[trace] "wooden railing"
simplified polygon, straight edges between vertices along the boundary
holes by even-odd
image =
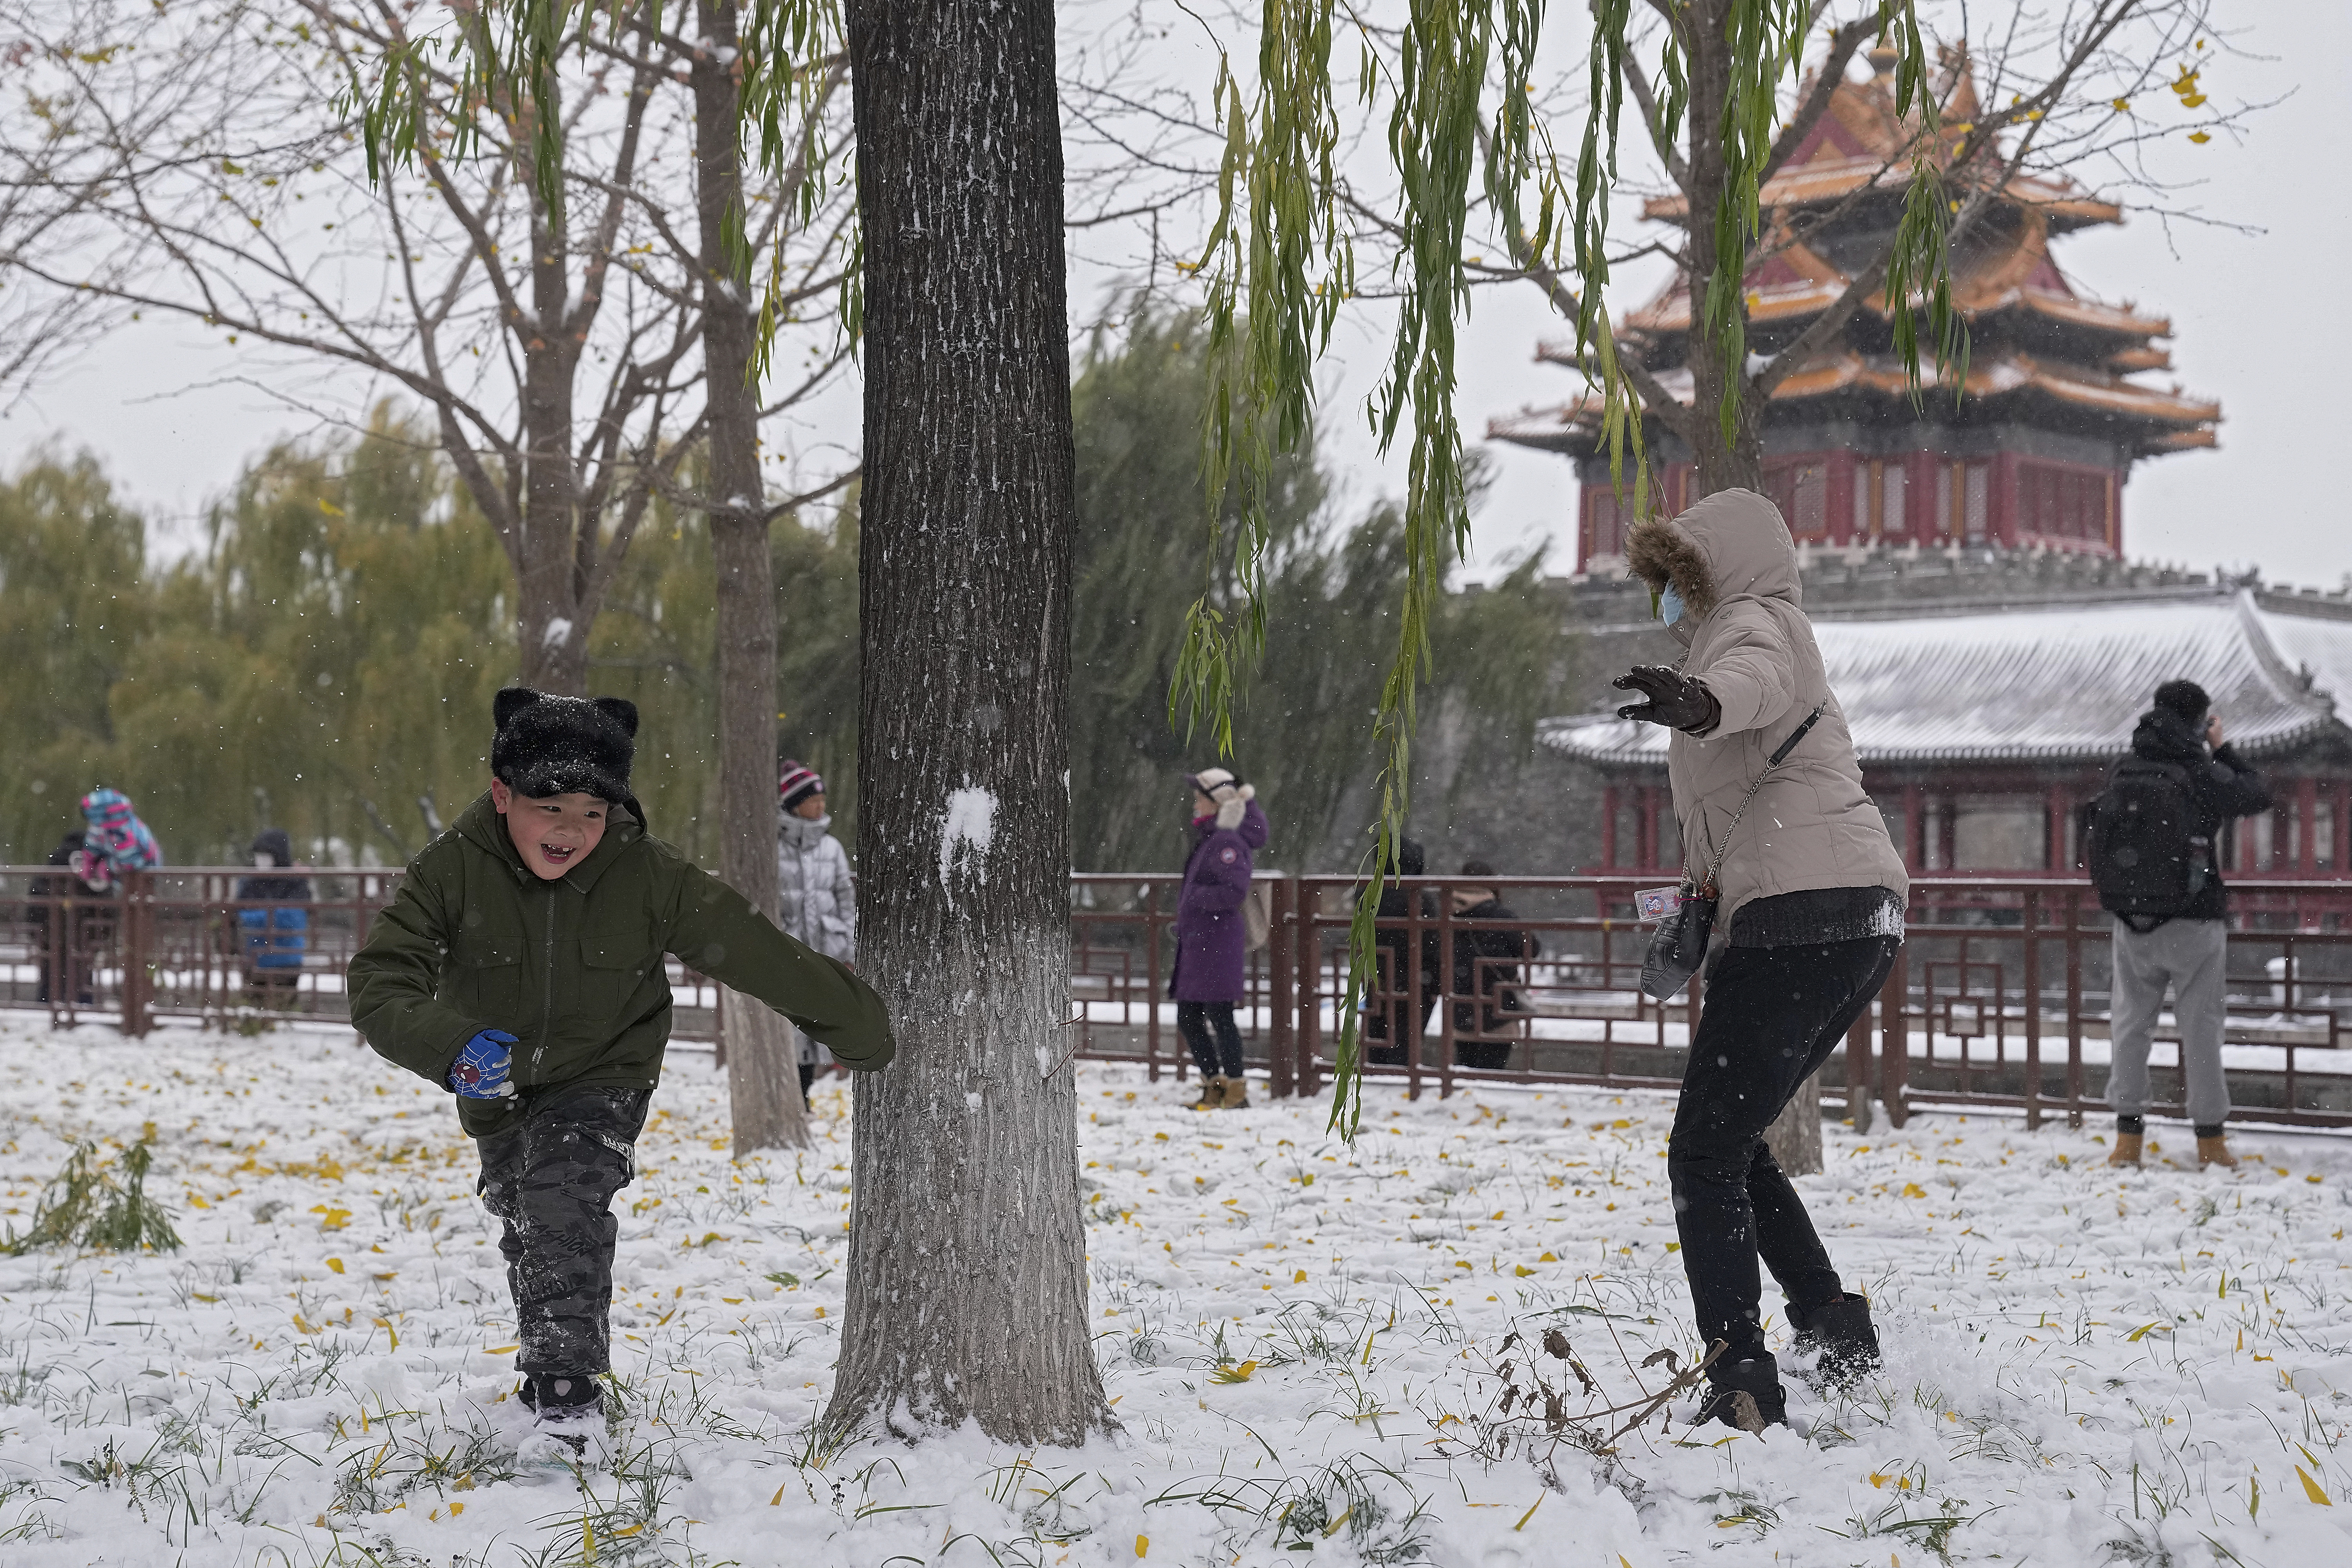
[[[1705,986],[1663,1006],[1639,994],[1638,975],[1650,929],[1633,918],[1634,891],[1655,876],[1416,879],[1401,885],[1365,1017],[1375,1022],[1368,1076],[1444,1095],[1466,1081],[1669,1089],[1677,1084]],[[1920,1106],[2010,1106],[2033,1125],[2055,1113],[2079,1123],[2105,1094],[2110,926],[2086,883],[2057,878],[1936,876],[1913,882],[1907,941],[1882,992],[1822,1072],[1825,1095],[1864,1127],[1881,1107],[1897,1125]],[[58,890],[68,874],[53,868],[0,868],[0,1005],[44,1009],[58,1026],[103,1020],[135,1037],[163,1020],[253,1031],[279,1019],[345,1020],[343,970],[401,873],[378,869],[312,871],[306,939],[294,965],[257,966],[243,917],[279,904],[235,897],[244,868],[172,869],[135,875],[110,899]],[[2352,882],[2265,880],[2232,890],[2228,975],[2230,1079],[2242,1114],[2264,1121],[2352,1127]],[[1080,874],[1071,879],[1070,984],[1076,1056],[1188,1076],[1169,991],[1180,880],[1172,875]],[[1355,884],[1347,878],[1263,875],[1257,883],[1269,940],[1249,955],[1238,1016],[1248,1058],[1276,1096],[1318,1093],[1335,1067]],[[715,987],[673,963],[678,1038],[717,1040]],[[1514,917],[1483,923],[1456,913],[1455,891],[1474,886],[1499,894]],[[1478,933],[1524,932],[1533,955],[1518,958],[1471,952]],[[2180,1094],[2176,1047],[2159,1047],[2158,1098]]]

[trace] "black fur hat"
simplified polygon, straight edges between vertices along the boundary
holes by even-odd
[[[495,734],[490,753],[491,773],[522,796],[536,798],[577,792],[635,808],[629,782],[638,716],[635,703],[608,696],[592,700],[545,695],[527,688],[514,687],[499,691],[494,700]]]

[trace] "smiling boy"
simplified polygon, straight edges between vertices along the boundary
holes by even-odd
[[[840,961],[812,952],[667,845],[649,837],[629,783],[638,713],[625,700],[556,698],[517,687],[497,694],[489,789],[416,858],[349,968],[353,1023],[378,1053],[455,1093],[462,1129],[478,1142],[485,1206],[505,1223],[500,1245],[518,1317],[522,1400],[535,1413],[537,1458],[578,1458],[604,1434],[601,1376],[609,1370],[608,1316],[617,1227],[610,1200],[634,1178],[634,1152],[670,1031],[672,1006],[664,953],[775,1008],[855,1070],[878,1069],[891,1058],[893,1040],[882,1001]]]

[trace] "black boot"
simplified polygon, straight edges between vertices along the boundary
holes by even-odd
[[[1751,1433],[1760,1433],[1767,1426],[1787,1426],[1785,1394],[1779,1380],[1776,1360],[1769,1352],[1757,1348],[1735,1362],[1727,1357],[1717,1361],[1707,1373],[1707,1390],[1700,1406],[1696,1425],[1716,1421]]]
[[[592,1438],[601,1436],[606,1420],[603,1389],[597,1378],[580,1375],[561,1376],[541,1374],[527,1376],[518,1394],[522,1404],[535,1413],[534,1432],[561,1442],[575,1455],[585,1457]]]
[[[1825,1384],[1837,1389],[1850,1389],[1864,1377],[1879,1370],[1884,1362],[1866,1297],[1846,1293],[1808,1310],[1801,1310],[1791,1301],[1788,1310],[1792,1324],[1798,1331],[1794,1347],[1817,1353],[1817,1371]]]

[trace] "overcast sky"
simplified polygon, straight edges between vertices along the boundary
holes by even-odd
[[[2255,100],[2293,93],[2253,121],[2245,142],[2167,143],[2155,156],[2185,204],[2254,231],[2143,219],[2064,239],[2056,257],[2081,291],[2170,317],[2179,384],[2223,405],[2220,448],[2139,464],[2125,494],[2126,548],[2137,559],[2260,567],[2271,580],[2336,587],[2352,569],[2340,492],[2346,369],[2352,366],[2352,312],[2334,303],[2352,247],[2352,201],[2327,168],[2342,141],[2352,69],[2352,7],[2340,0],[2266,0],[2221,8],[2246,24],[2238,56],[2208,69],[2207,91]],[[126,328],[83,356],[0,425],[0,463],[12,468],[42,444],[91,449],[167,536],[185,537],[205,502],[224,492],[242,463],[280,435],[306,433],[309,424],[258,389],[237,383],[235,353],[179,324],[152,321]],[[1535,342],[1560,327],[1531,288],[1484,291],[1462,336],[1460,414],[1474,440],[1491,415],[1562,399],[1574,389],[1568,373],[1531,363]],[[1496,484],[1476,521],[1475,556],[1486,572],[1547,539],[1566,570],[1574,490],[1564,458],[1498,447]],[[1380,463],[1363,429],[1362,401],[1386,354],[1385,321],[1368,315],[1342,324],[1326,374],[1326,453],[1352,503],[1401,489],[1400,464]],[[803,447],[855,447],[857,395],[845,386],[799,436]],[[1091,254],[1073,267],[1073,321],[1092,317],[1119,275]],[[1166,41],[1174,71],[1200,75],[1214,67],[1201,34],[1180,27]],[[1581,8],[1555,8],[1560,49],[1573,50]],[[1631,286],[1618,309],[1647,293]],[[353,388],[359,406],[374,389]]]

